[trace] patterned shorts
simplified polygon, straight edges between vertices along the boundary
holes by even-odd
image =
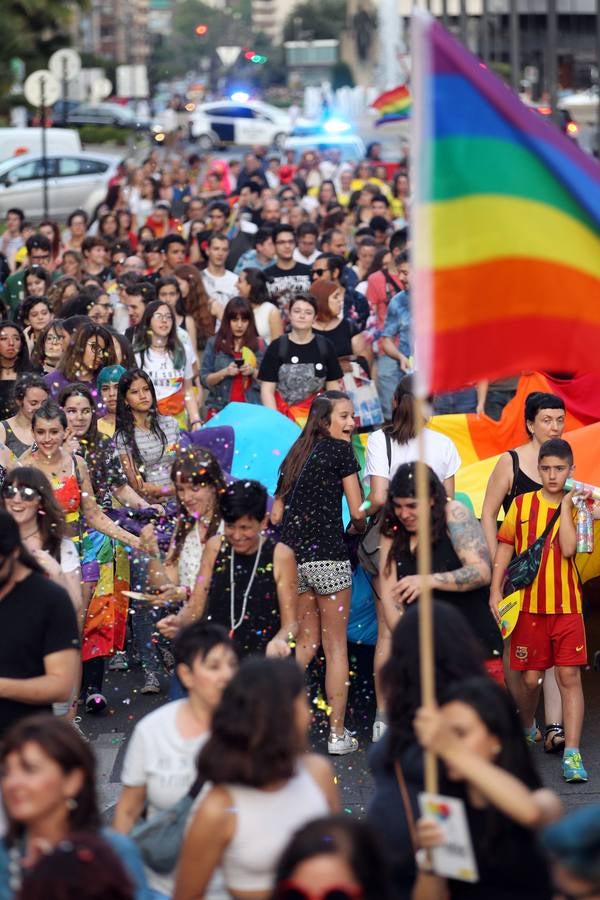
[[[311,590],[316,594],[326,596],[351,587],[352,581],[351,563],[347,560],[323,560],[319,561],[302,563],[298,565],[298,594],[304,593]]]

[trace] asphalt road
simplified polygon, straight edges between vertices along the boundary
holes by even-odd
[[[143,716],[166,700],[167,678],[163,679],[165,690],[162,695],[144,696],[139,692],[144,679],[141,670],[135,668],[126,672],[106,673],[105,691],[109,704],[107,711],[99,716],[83,715],[81,724],[97,754],[100,792],[103,812],[108,821],[120,790],[119,778],[125,749],[135,723]],[[367,807],[372,788],[367,763],[367,754],[370,747],[370,730],[374,712],[371,686],[368,676],[370,669],[369,649],[351,646],[351,691],[349,705],[349,725],[359,737],[359,750],[355,754],[333,760],[337,775],[344,810],[350,814],[361,816]],[[559,793],[567,809],[587,802],[600,801],[600,673],[589,667],[583,674],[586,709],[582,754],[591,779],[587,785],[567,785],[562,781],[559,758],[545,754],[539,745],[533,749],[536,764],[546,785]],[[587,624],[589,659],[593,661],[594,653],[600,650],[600,588],[592,597]],[[312,744],[318,751],[326,752],[326,725],[323,714],[315,704],[315,720],[311,735]],[[318,681],[318,671],[311,680],[313,687]]]

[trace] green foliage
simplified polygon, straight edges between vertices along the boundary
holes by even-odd
[[[338,39],[342,30],[346,27],[347,11],[347,0],[306,0],[297,4],[287,18],[284,28],[284,40],[309,39]]]
[[[26,63],[26,75],[39,68],[45,68],[49,57],[54,51],[68,44],[68,28],[74,5],[85,5],[85,0],[6,0],[2,0],[0,5],[2,14],[2,34],[0,60],[0,94],[4,108],[6,108],[6,96],[12,82],[9,67],[9,60],[13,57],[21,58]]]
[[[79,134],[83,145],[90,144],[114,143],[120,146],[126,146],[134,131],[116,126],[104,125],[83,125],[78,128]]]

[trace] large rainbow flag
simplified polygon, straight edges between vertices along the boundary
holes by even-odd
[[[375,122],[375,126],[379,126],[387,123],[406,119],[410,116],[412,103],[411,96],[407,86],[402,85],[385,92],[376,98],[371,105],[378,110],[380,116]]]
[[[415,328],[420,378],[425,391],[451,390],[482,379],[494,379],[529,370],[600,371],[600,165],[536,112],[524,106],[508,88],[426,13],[419,11],[413,16],[413,145],[415,200],[413,207]]]

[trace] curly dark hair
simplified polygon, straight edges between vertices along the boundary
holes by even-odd
[[[46,306],[50,313],[53,312],[51,302],[47,296],[39,296],[39,297],[28,295],[23,300],[17,312],[17,321],[22,327],[26,326],[28,317],[33,307],[40,303]]]
[[[73,799],[77,802],[68,812],[70,831],[91,831],[96,832],[100,829],[101,821],[96,797],[95,776],[96,767],[94,754],[90,747],[77,733],[69,722],[50,715],[43,714],[28,717],[21,720],[4,735],[0,751],[0,767],[4,767],[9,756],[13,754],[23,755],[24,749],[30,743],[37,744],[43,752],[58,765],[65,775],[78,770],[83,774],[83,784],[81,790]],[[10,844],[14,844],[24,833],[24,827],[18,822],[11,819],[7,810],[9,825],[7,839]]]
[[[16,381],[14,387],[14,399],[17,406],[21,406],[29,389],[38,389],[44,391],[49,397],[49,390],[48,386],[40,374],[32,372],[26,372],[19,376]]]
[[[392,539],[392,543],[385,565],[388,572],[394,561],[398,560],[409,547],[410,535],[403,524],[395,514],[393,502],[395,498],[416,498],[416,474],[417,462],[403,463],[396,471],[390,483],[387,500],[383,510],[383,515],[381,527],[381,534]],[[442,482],[430,467],[426,465],[428,480],[428,496],[432,502],[430,528],[431,539],[434,544],[443,537],[447,530],[446,517],[447,497]]]
[[[213,515],[207,530],[207,537],[213,537],[217,532],[221,518],[219,510],[218,496],[225,490],[225,481],[218,461],[210,451],[202,447],[190,446],[184,449],[179,449],[176,456],[171,469],[171,479],[176,486],[180,483],[188,483],[214,488],[214,502]],[[178,560],[186,538],[196,523],[196,517],[190,516],[177,495],[177,522],[173,538],[173,551],[171,555],[171,560]]]
[[[123,438],[126,446],[131,453],[134,464],[138,468],[144,464],[135,437],[135,424],[132,412],[126,400],[126,395],[135,379],[143,379],[150,389],[153,403],[148,413],[150,430],[160,441],[164,453],[167,443],[167,438],[159,423],[160,416],[158,412],[156,394],[152,380],[143,369],[137,368],[127,371],[120,379],[118,385],[118,395],[116,413],[115,439],[119,433]]]
[[[3,491],[7,486],[26,487],[36,491],[41,499],[37,519],[37,523],[41,537],[42,547],[55,559],[60,562],[61,550],[61,542],[65,534],[65,520],[64,513],[55,496],[54,491],[48,479],[42,471],[32,466],[19,466],[6,475],[3,486]],[[4,493],[2,493],[2,506],[5,507]]]
[[[407,747],[416,743],[412,724],[417,710],[422,704],[419,644],[419,610],[416,604],[408,607],[393,632],[389,658],[380,672],[388,719],[388,762],[393,763]],[[436,696],[440,697],[452,684],[469,677],[486,675],[483,650],[464,616],[442,600],[433,602],[434,652],[434,666],[436,686]]]
[[[314,399],[311,405],[308,418],[302,432],[288,452],[279,469],[280,480],[277,491],[278,497],[285,499],[292,487],[296,482],[309,455],[320,440],[329,436],[329,430],[334,403],[341,400],[349,400],[348,395],[340,391],[333,390],[323,392]]]
[[[116,358],[112,339],[106,328],[88,321],[82,323],[76,330],[71,341],[65,350],[59,362],[57,369],[70,381],[79,380],[79,370],[88,341],[93,338],[101,338],[104,343],[104,350],[96,358],[96,367],[94,375],[104,366],[115,364]]]
[[[51,333],[58,337],[65,331],[62,319],[55,318],[37,335],[31,355],[31,361],[34,366],[42,372],[46,357],[45,348],[47,337]]]
[[[199,777],[217,784],[234,783],[260,788],[279,781],[290,779],[294,774],[298,757],[302,752],[302,737],[298,734],[295,719],[294,701],[304,691],[304,675],[294,659],[282,659],[250,658],[243,663],[238,672],[226,687],[213,717],[211,733],[198,758]]]

